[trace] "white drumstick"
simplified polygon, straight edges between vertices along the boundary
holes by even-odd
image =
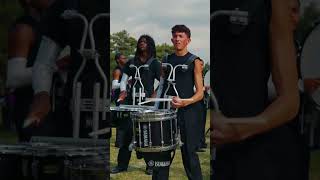
[[[139,105],[140,105],[152,102],[165,102],[172,101],[172,98],[146,98],[146,101],[139,103]],[[182,99],[180,100],[189,101],[193,101],[193,99],[191,98],[187,98],[189,99]]]

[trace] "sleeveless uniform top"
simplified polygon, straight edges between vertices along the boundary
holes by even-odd
[[[180,128],[181,139],[189,149],[193,149],[198,147],[200,140],[200,133],[202,117],[203,111],[201,103],[202,101],[197,102],[189,105],[185,107],[179,108],[177,114],[178,124]],[[180,64],[188,64],[188,69],[183,69],[180,67],[176,69],[175,77],[176,83],[176,88],[178,92],[180,98],[191,98],[195,94],[194,87],[195,86],[194,81],[194,68],[195,66],[193,60],[191,64],[187,62],[191,56],[198,58],[189,52],[183,56],[178,56],[174,54],[169,55],[165,61],[170,64],[174,67]],[[169,88],[167,95],[177,96],[174,92],[173,88]],[[164,84],[162,98],[165,91],[169,83]],[[165,72],[166,76],[168,76],[168,72]],[[167,79],[167,77],[164,78]]]
[[[142,84],[144,85],[145,93],[146,93],[146,97],[151,97],[154,91],[154,81],[155,79],[159,80],[160,78],[160,62],[156,59],[154,59],[149,66],[149,68],[140,68],[140,72]],[[134,78],[136,70],[135,68],[130,68],[129,66],[132,64],[138,67],[139,67],[142,65],[147,64],[147,61],[146,63],[142,63],[141,61],[136,58],[131,58],[126,64],[123,70],[123,73],[126,73],[129,77],[132,76],[133,80],[132,85],[132,87],[135,82]],[[139,84],[137,81],[136,87],[137,85],[136,90],[138,90]],[[131,93],[127,95],[131,97]]]
[[[243,117],[254,116],[262,112],[266,107],[268,103],[267,96],[267,83],[269,74],[269,36],[270,2],[266,0],[232,0],[228,1],[218,0],[212,2],[213,12],[220,10],[235,10],[237,7],[240,10],[249,11],[248,25],[234,22],[227,16],[221,16],[214,18],[211,22],[212,27],[211,32],[212,41],[211,58],[213,60],[211,77],[213,90],[216,96],[222,112],[229,117]]]
[[[187,70],[183,69],[180,67],[176,69],[175,77],[176,79],[176,88],[179,94],[180,99],[181,98],[191,98],[194,94],[194,63],[189,64],[189,65]],[[186,64],[188,60],[192,55],[189,51],[186,55],[182,56],[177,56],[176,54],[172,54],[168,56],[166,61],[174,67],[178,65]],[[176,95],[172,86],[169,89],[167,94],[172,96],[176,96]],[[169,83],[165,83],[163,90],[164,88],[164,91],[167,87]],[[167,71],[165,75],[168,75]]]

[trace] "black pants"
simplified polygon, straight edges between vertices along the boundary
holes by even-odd
[[[198,155],[196,151],[199,146],[200,138],[200,133],[199,128],[200,130],[199,120],[201,121],[202,116],[198,114],[201,108],[201,104],[196,103],[198,104],[193,104],[193,106],[189,106],[178,111],[178,120],[180,129],[181,139],[183,143],[184,143],[182,147],[180,147],[181,150],[183,163],[185,171],[189,180],[203,180],[202,176],[200,162]]]
[[[132,122],[130,118],[125,118],[127,119],[121,119],[119,123],[119,127],[117,129],[117,145],[120,149],[119,148],[118,158],[117,156],[118,167],[126,169],[128,168],[129,163],[131,156],[131,152],[133,152],[129,150],[129,147],[132,140],[133,132]],[[139,153],[137,153],[137,156],[143,156]],[[147,163],[145,159],[146,165]]]
[[[217,149],[217,154],[214,166],[213,180],[242,180],[244,179],[249,180],[282,180],[286,179],[295,180],[306,180],[305,174],[302,166],[305,165],[305,160],[301,146],[302,145],[296,133],[287,126],[283,126],[283,127],[275,129],[270,132],[263,134],[240,143],[224,146]]]
[[[201,118],[200,135],[200,142],[199,146],[200,146],[199,148],[203,147],[203,145],[204,147],[206,143],[205,134],[206,133],[205,130],[206,121],[207,115],[207,111],[206,106],[203,102],[202,105],[202,107],[200,113],[203,113],[203,117]]]

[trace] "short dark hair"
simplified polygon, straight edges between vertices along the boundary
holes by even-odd
[[[124,55],[122,53],[118,52],[116,53],[114,58],[116,59],[114,60],[118,60],[119,59],[121,55]]]
[[[186,33],[186,34],[188,37],[189,39],[191,36],[191,31],[190,30],[187,26],[183,25],[175,25],[174,28],[173,26],[171,30],[172,34],[173,34],[177,32],[182,32]]]

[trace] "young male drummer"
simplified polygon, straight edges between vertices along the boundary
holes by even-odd
[[[129,66],[132,65],[139,67],[146,64],[150,67],[146,68],[140,68],[141,81],[144,86],[146,97],[151,97],[154,93],[154,79],[160,80],[160,62],[156,59],[156,54],[155,43],[152,37],[148,35],[142,35],[138,40],[135,54],[134,58],[130,59],[126,64],[124,68],[120,84],[120,89],[119,102],[123,102],[126,98],[126,104],[132,104],[133,100],[132,95],[128,93],[126,88],[128,80],[130,76],[134,79],[136,69]],[[118,157],[118,165],[110,171],[113,173],[118,173],[127,170],[129,162],[131,155],[131,151],[129,150],[129,146],[132,140],[133,133],[132,130],[132,122],[129,118],[126,123],[125,133],[124,136],[122,146],[120,146]],[[152,173],[152,168],[147,165],[146,174],[151,175]],[[135,87],[137,91],[140,87]],[[133,92],[133,86],[130,91]]]
[[[176,51],[163,60],[163,63],[169,63],[174,67],[177,65],[188,65],[188,69],[177,68],[175,73],[176,87],[178,93],[178,97],[174,92],[173,89],[169,89],[167,95],[174,96],[172,102],[172,107],[178,109],[177,115],[181,136],[181,140],[183,144],[181,147],[182,158],[185,171],[189,180],[202,180],[202,176],[199,158],[196,152],[200,141],[200,129],[201,119],[198,112],[201,112],[202,108],[200,101],[203,99],[203,78],[202,74],[203,68],[203,61],[198,57],[189,52],[187,48],[188,45],[191,41],[191,33],[189,28],[184,25],[176,25],[171,29],[172,35],[171,40]],[[168,179],[169,173],[169,168],[162,168],[153,173],[158,173],[161,175],[161,179]],[[167,84],[166,83],[163,89],[166,89]],[[165,78],[167,78],[167,73],[165,73]]]

